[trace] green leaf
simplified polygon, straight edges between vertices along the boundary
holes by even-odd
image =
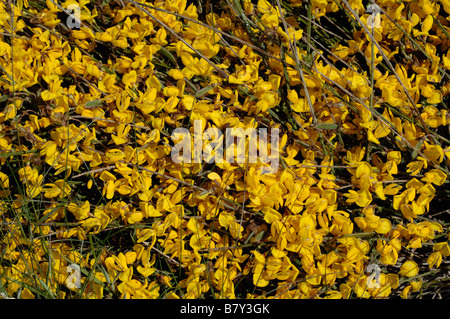
[[[315,126],[316,129],[329,130],[333,130],[338,128],[338,125],[329,123],[320,123]]]
[[[196,92],[195,97],[196,98],[200,98],[202,97],[219,84],[215,83],[210,85],[209,85],[202,89]]]
[[[90,101],[85,104],[85,108],[94,108],[102,105],[104,103],[100,100],[92,100],[94,101]]]
[[[0,98],[0,102],[2,102],[6,101],[9,97],[9,95],[2,95]],[[4,81],[9,84],[11,83]]]
[[[165,48],[163,47],[161,47],[159,51],[166,57],[175,65],[178,65],[176,58],[172,55],[172,53]]]

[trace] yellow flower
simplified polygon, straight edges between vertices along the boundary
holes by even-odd
[[[282,217],[280,213],[273,209],[268,207],[264,207],[263,206],[262,211],[264,214],[264,220],[268,223],[270,224],[274,222],[275,221],[280,220]]]
[[[85,219],[89,217],[90,208],[90,204],[89,201],[85,201],[83,205],[79,206],[75,204],[71,203],[67,208],[75,217],[77,220],[81,220]]]
[[[381,240],[377,240],[377,244],[376,248],[377,250],[381,255],[380,262],[381,262],[387,265],[395,265],[398,259],[398,252],[399,250],[397,246],[395,241],[390,241],[390,242],[386,244],[385,242]]]
[[[423,158],[419,156],[418,155],[417,160],[407,164],[407,172],[411,174],[411,175],[415,175],[419,174],[422,169],[428,167],[428,165],[427,161]]]
[[[254,82],[257,78],[258,71],[256,67],[252,65],[244,65],[246,66],[237,65],[236,67],[236,71],[232,74],[230,75],[228,79],[229,83],[238,84],[250,83]]]
[[[299,98],[297,92],[294,90],[288,90],[288,96],[287,94],[288,99],[291,103],[291,108],[296,112],[310,112],[309,106],[307,101],[305,100],[307,99]],[[313,103],[314,99],[316,98],[312,96],[311,98]]]
[[[311,10],[313,15],[317,18],[325,15],[326,11],[326,8],[328,4],[327,0],[312,0],[311,3]]]
[[[413,277],[417,275],[419,271],[419,268],[417,264],[413,261],[405,261],[407,262],[403,263],[400,269],[399,274],[405,276],[409,277]]]
[[[117,131],[117,135],[111,135],[111,137],[116,145],[120,145],[128,142],[128,134],[131,128],[130,126],[126,126],[126,125],[122,123],[118,125]]]
[[[176,69],[171,69],[168,71],[168,75],[175,79],[176,80],[180,80],[184,78],[184,76],[182,72],[180,70]]]
[[[365,207],[369,205],[372,201],[372,196],[369,191],[365,190],[361,190],[357,192],[353,190],[349,190],[349,192],[343,195],[347,198],[346,202],[349,203],[355,203],[359,206],[361,207]]]
[[[92,30],[83,26],[83,27],[80,28],[80,30],[72,30],[72,35],[74,38],[83,40],[86,39],[94,39],[95,37],[95,36]]]
[[[419,281],[411,281],[410,284],[412,288],[413,293],[414,292],[419,291],[422,286],[422,281],[418,280]]]
[[[430,269],[435,266],[436,266],[437,269],[440,265],[442,261],[442,253],[439,251],[435,251],[428,256],[427,261],[428,264]]]
[[[408,297],[410,293],[411,287],[412,289],[411,285],[409,285],[405,287],[402,291],[400,295],[401,298],[404,299],[408,299]]]
[[[122,79],[122,83],[127,87],[136,85],[137,81],[137,74],[135,70],[131,70],[131,71],[124,75]]]
[[[441,170],[435,169],[433,169],[428,172],[425,173],[423,178],[421,180],[425,182],[432,183],[438,186],[444,185],[443,184],[447,178],[447,175],[443,172]]]
[[[442,148],[438,145],[432,145],[425,141],[425,149],[423,152],[426,158],[434,162],[440,163],[443,161],[444,155]]]
[[[438,243],[433,246],[433,250],[436,251],[440,252],[442,255],[443,256],[447,257],[450,256],[450,250],[449,243],[447,242],[440,242],[442,243]]]
[[[150,40],[153,44],[156,44],[162,46],[166,46],[168,43],[166,39],[167,37],[167,33],[164,27],[161,27],[156,33],[154,37]]]

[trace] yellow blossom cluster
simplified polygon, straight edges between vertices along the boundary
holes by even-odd
[[[427,292],[439,276],[449,276],[441,266],[450,256],[449,210],[450,138],[450,2],[446,0],[378,0],[370,12],[362,0],[246,0],[211,2],[176,0],[103,1],[102,5],[90,0],[22,0],[0,3],[0,296],[18,298],[308,298],[388,298],[395,295],[406,298]],[[250,161],[250,154],[236,147],[236,159],[242,151],[246,161],[174,161],[173,152],[177,128],[189,131],[191,149],[212,149],[212,138],[229,129],[279,131],[279,145],[271,140],[259,144],[279,166],[275,172],[266,160]],[[280,158],[273,156],[277,144]],[[251,141],[241,144],[248,151]]]

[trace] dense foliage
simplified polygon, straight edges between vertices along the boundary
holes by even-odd
[[[375,298],[438,296],[449,292],[449,195],[450,143],[448,106],[450,99],[450,0],[380,0],[368,11],[368,3],[357,0],[264,0],[190,1],[68,0],[0,2],[0,295],[7,298]],[[254,128],[279,129],[279,170],[270,170],[267,162],[233,162],[174,162],[172,155],[174,129],[189,128],[195,145],[194,120],[201,120],[201,129]],[[73,8],[80,7],[80,25]],[[77,286],[76,269],[82,277]],[[202,148],[210,142],[204,138]]]

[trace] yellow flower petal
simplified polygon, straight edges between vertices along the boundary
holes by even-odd
[[[123,76],[122,81],[122,83],[126,85],[128,88],[128,86],[132,86],[136,84],[137,80],[137,74],[135,70],[133,70]]]
[[[412,261],[406,261],[401,267],[399,273],[401,275],[409,277],[413,277],[417,275],[419,271],[419,268],[416,262]]]

